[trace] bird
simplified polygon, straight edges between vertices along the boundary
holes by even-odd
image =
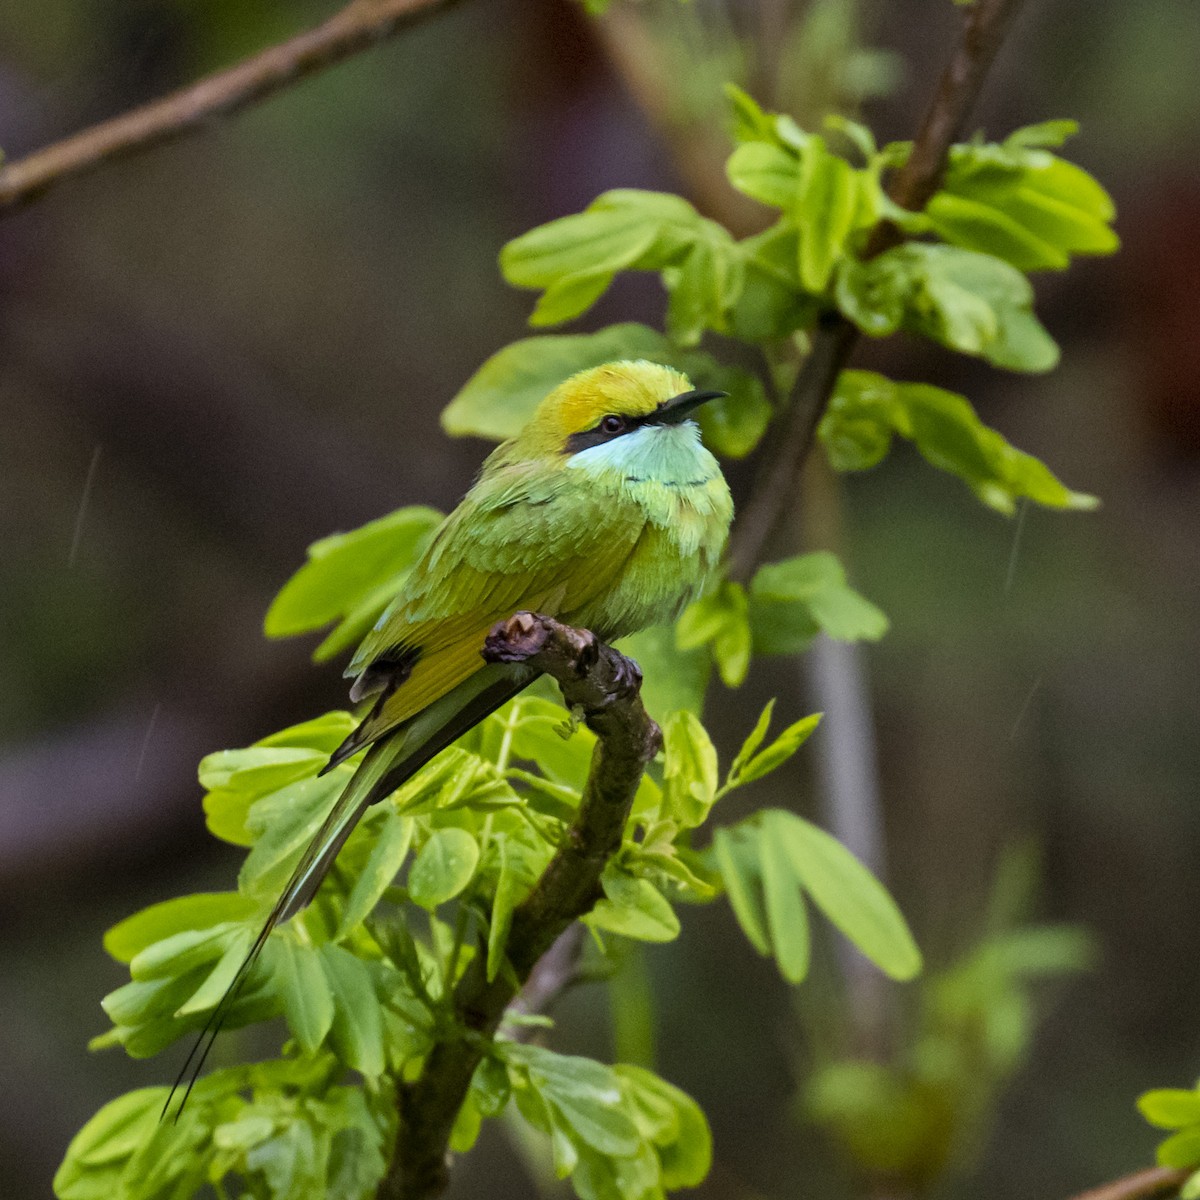
[[[309,903],[362,814],[398,788],[436,754],[527,686],[538,673],[524,664],[486,663],[480,653],[491,626],[523,609],[587,629],[606,642],[672,619],[703,591],[719,569],[733,514],[731,494],[718,462],[703,444],[693,414],[700,405],[727,393],[694,388],[687,376],[667,366],[641,360],[611,362],[579,372],[549,392],[520,431],[489,454],[467,495],[447,517],[347,667],[351,700],[371,702],[365,716],[325,764],[322,774],[367,751],[307,847],[194,1051],[210,1035],[191,1080],[197,1077],[224,1012],[273,930]]]

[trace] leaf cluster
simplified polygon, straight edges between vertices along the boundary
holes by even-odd
[[[368,1195],[381,1176],[394,1118],[385,1103],[397,1080],[412,1076],[437,1040],[463,1036],[449,996],[471,959],[482,955],[488,979],[510,970],[505,951],[513,912],[545,868],[577,810],[595,739],[588,730],[564,728],[561,706],[527,693],[496,713],[366,815],[310,907],[272,934],[226,1018],[231,1028],[282,1018],[287,1034],[280,1059],[212,1073],[201,1081],[180,1122],[158,1125],[165,1089],[145,1089],[107,1105],[73,1141],[55,1185],[62,1200],[87,1200],[104,1192],[140,1200],[168,1187],[179,1197],[236,1177],[252,1196],[310,1197],[346,1178],[330,1195]],[[156,904],[117,924],[104,939],[109,953],[129,966],[130,980],[102,1002],[113,1027],[93,1042],[147,1057],[204,1025],[224,994],[292,865],[354,769],[353,761],[318,777],[330,751],[354,724],[350,714],[335,711],[245,747],[209,755],[199,766],[207,821],[214,836],[246,850],[236,891],[186,896]],[[582,1197],[653,1196],[700,1181],[709,1160],[707,1125],[693,1101],[646,1070],[565,1057],[502,1039],[493,1043],[456,1125],[454,1146],[469,1147],[483,1118],[497,1116],[511,1096],[527,1123],[549,1137],[556,1165]],[[659,943],[678,936],[678,903],[705,903],[740,887],[690,845],[719,798],[786,763],[817,724],[808,717],[764,746],[770,706],[721,782],[715,749],[696,716],[680,711],[667,720],[661,765],[641,783],[623,843],[603,871],[603,896],[585,919],[601,947],[613,938]],[[843,849],[832,856],[823,843],[787,869],[836,923],[891,970],[900,955],[912,971],[917,961],[908,931],[880,887]],[[857,889],[871,891],[865,918]],[[832,839],[804,823],[807,838]],[[745,838],[742,826],[719,837]]]
[[[1162,1166],[1193,1171],[1178,1191],[1182,1200],[1196,1200],[1200,1195],[1200,1081],[1193,1089],[1169,1088],[1150,1090],[1138,1098],[1137,1106],[1145,1120],[1155,1128],[1172,1131],[1158,1146],[1156,1153],[1157,1162]]]

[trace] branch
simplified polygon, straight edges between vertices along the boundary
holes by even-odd
[[[730,546],[729,573],[734,580],[747,582],[762,559],[770,536],[783,516],[794,504],[799,472],[811,448],[816,430],[838,377],[857,339],[857,328],[838,313],[824,314],[812,341],[812,346],[793,388],[784,416],[786,426],[773,441],[774,449],[767,458],[753,492],[738,521]]]
[[[323,23],[165,97],[98,124],[0,168],[0,216],[10,213],[42,195],[51,185],[109,162],[199,130],[218,117],[236,112],[381,41],[453,2],[449,0],[354,0]]]
[[[815,433],[839,374],[858,338],[858,329],[838,312],[827,313],[813,337],[812,349],[798,377],[787,411],[787,426],[773,442],[774,450],[740,519],[730,550],[731,577],[745,581],[759,562],[771,534],[794,501],[797,473],[810,451]],[[950,146],[962,136],[982,83],[1019,8],[1021,0],[977,0],[967,11],[959,45],[942,75],[930,105],[921,124],[908,161],[889,181],[888,194],[903,207],[920,210],[940,185]],[[871,258],[902,242],[902,233],[888,222],[877,229],[868,246],[867,255]]]
[[[1149,1200],[1175,1194],[1194,1171],[1190,1169],[1181,1169],[1162,1167],[1153,1167],[1118,1179],[1076,1195],[1072,1200]]]
[[[606,862],[619,847],[642,772],[661,745],[661,731],[642,706],[639,694],[642,674],[635,663],[599,641],[592,633],[565,626],[548,617],[522,611],[491,629],[483,653],[488,662],[523,662],[555,678],[569,707],[583,709],[585,723],[599,736],[578,813],[560,847],[529,895],[514,911],[507,947],[507,968],[488,981],[485,951],[475,955],[455,989],[453,1000],[457,1032],[434,1045],[417,1079],[397,1086],[399,1124],[391,1165],[378,1193],[381,1200],[422,1200],[442,1194],[448,1183],[447,1150],[450,1134],[474,1073],[511,1002],[559,937],[601,897],[599,879]],[[564,971],[552,963],[546,968],[554,987],[566,977]],[[540,992],[536,998],[543,1005],[548,998]]]

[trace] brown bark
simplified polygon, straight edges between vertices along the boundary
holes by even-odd
[[[534,971],[561,935],[601,897],[599,878],[608,859],[618,849],[643,770],[661,746],[661,733],[640,701],[641,675],[636,663],[603,644],[589,632],[568,627],[548,617],[522,611],[492,628],[483,651],[488,661],[525,662],[554,677],[569,708],[582,711],[585,723],[599,736],[578,813],[557,852],[527,898],[515,909],[506,949],[508,969],[487,980],[485,951],[475,956],[454,991],[453,1004],[457,1034],[437,1042],[416,1080],[397,1084],[398,1130],[391,1165],[378,1193],[380,1200],[422,1200],[442,1194],[448,1183],[447,1147],[454,1122],[489,1039],[528,980],[538,987],[538,1004],[548,1001]]]

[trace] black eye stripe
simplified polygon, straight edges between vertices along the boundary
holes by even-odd
[[[563,453],[574,454],[586,449],[606,443],[635,430],[651,420],[655,414],[651,413],[644,417],[623,417],[616,414],[607,414],[592,428],[569,435]]]

